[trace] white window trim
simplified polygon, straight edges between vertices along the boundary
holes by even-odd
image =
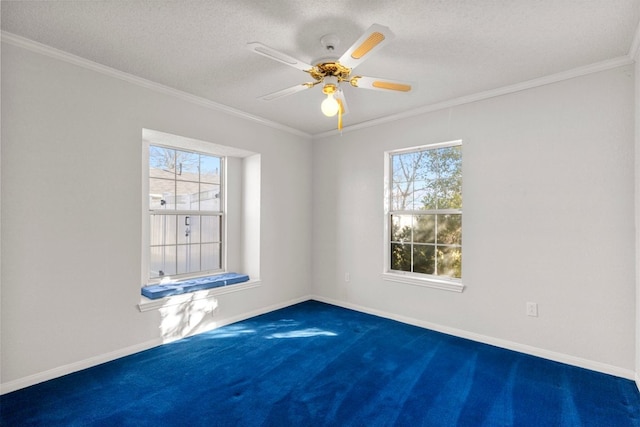
[[[416,286],[418,286],[461,293],[466,288],[461,279],[441,277],[409,272],[391,270],[389,262],[390,258],[390,247],[389,240],[390,226],[389,221],[391,186],[391,156],[397,154],[402,154],[427,149],[431,149],[462,145],[462,140],[451,141],[429,144],[402,149],[385,151],[384,156],[384,197],[383,204],[384,208],[383,243],[383,264],[382,280]]]
[[[415,276],[415,273],[405,272],[387,271],[382,274],[383,280],[417,286],[457,292],[463,292],[465,287],[461,281],[441,279],[437,279],[434,277],[419,277]]]
[[[148,198],[149,190],[149,145],[160,145],[211,154],[217,156],[235,159],[250,159],[251,167],[243,172],[242,198],[249,198],[248,202],[244,201],[245,208],[259,211],[260,195],[260,154],[229,146],[216,144],[144,128],[142,132],[142,153],[141,166],[142,170],[141,195],[142,199],[141,222],[141,256],[140,287],[150,284],[148,280],[149,250],[149,226],[148,222],[149,212]],[[178,304],[195,299],[211,298],[218,295],[251,289],[261,286],[260,271],[260,219],[260,215],[253,215],[245,226],[250,227],[252,233],[244,233],[242,244],[245,248],[240,255],[243,259],[234,261],[243,265],[243,272],[250,275],[250,281],[227,286],[164,297],[153,301],[141,295],[137,306],[140,311],[147,311]],[[226,272],[228,258],[227,254],[229,242],[227,240],[229,223],[225,221],[223,233],[226,244],[223,245],[223,259],[225,263],[225,270],[217,273],[222,274]],[[224,171],[225,175],[224,181],[228,186],[227,175],[229,168],[225,166]],[[250,188],[245,186],[249,182],[253,183]],[[223,208],[225,213],[228,212],[226,204]],[[229,199],[225,197],[223,202],[228,203]]]

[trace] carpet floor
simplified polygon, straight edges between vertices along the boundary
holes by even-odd
[[[640,426],[640,394],[632,381],[494,347],[374,316],[314,301],[302,303],[152,349],[0,396],[0,425],[5,426],[429,426]]]

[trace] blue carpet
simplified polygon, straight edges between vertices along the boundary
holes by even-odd
[[[462,339],[428,330],[314,301],[299,304],[4,395],[0,397],[0,425],[6,426],[393,426],[640,426],[640,394],[632,381],[566,365]]]

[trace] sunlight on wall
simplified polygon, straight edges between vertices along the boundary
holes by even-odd
[[[213,314],[218,306],[218,300],[214,298],[194,299],[194,294],[187,296],[186,300],[181,303],[160,308],[161,320],[160,328],[162,338],[164,343],[170,342],[191,335],[209,330],[215,328],[217,325],[213,318]]]

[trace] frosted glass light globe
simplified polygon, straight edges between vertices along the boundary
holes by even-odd
[[[325,100],[321,104],[321,109],[324,115],[328,117],[331,117],[337,114],[340,107],[338,101],[334,98],[332,94],[329,94]]]

